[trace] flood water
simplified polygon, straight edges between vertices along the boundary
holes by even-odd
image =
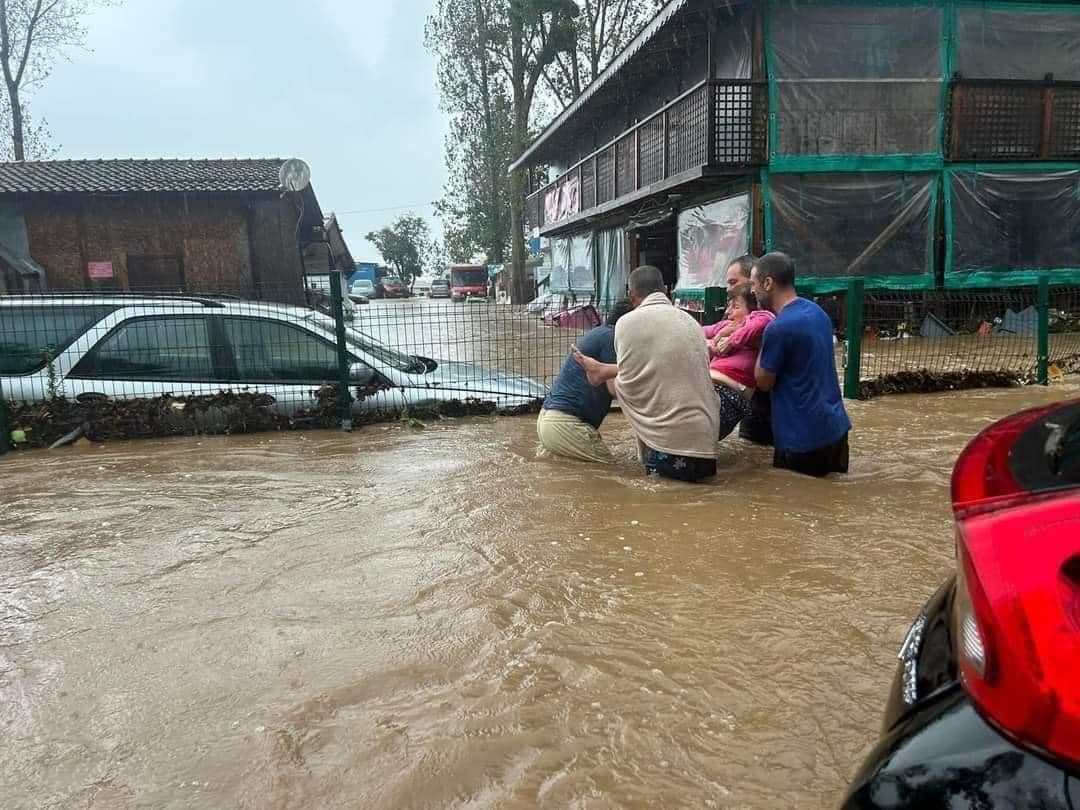
[[[3,515],[0,545],[0,803],[5,808],[85,807],[254,808],[832,808],[876,735],[899,644],[915,613],[952,567],[953,538],[947,498],[951,462],[968,438],[991,420],[1028,405],[1078,394],[1075,385],[1040,389],[891,398],[853,405],[853,472],[843,480],[814,481],[768,469],[768,452],[729,439],[717,483],[699,488],[643,478],[633,462],[633,436],[617,414],[603,428],[623,461],[606,469],[535,459],[533,421],[527,418],[448,421],[421,430],[377,425],[351,435],[323,432],[124,443],[0,457]]]

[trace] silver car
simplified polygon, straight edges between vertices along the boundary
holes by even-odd
[[[0,298],[0,394],[11,401],[38,401],[57,396],[80,400],[103,397],[123,399],[215,394],[226,390],[270,395],[276,411],[286,416],[317,406],[317,389],[339,379],[334,320],[319,312],[285,305],[190,297],[16,297]],[[369,409],[404,410],[452,400],[475,399],[493,403],[500,411],[524,406],[546,395],[546,387],[535,380],[497,370],[419,357],[389,348],[353,328],[345,329],[355,413]]]

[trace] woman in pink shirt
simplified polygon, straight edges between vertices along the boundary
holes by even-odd
[[[741,420],[750,414],[750,402],[755,386],[755,367],[765,329],[775,317],[770,311],[759,309],[749,283],[739,283],[730,290],[726,319],[717,324],[703,327],[711,358],[710,371],[720,402],[721,424],[719,438],[723,439],[732,432]]]

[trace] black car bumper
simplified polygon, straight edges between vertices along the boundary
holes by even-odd
[[[1029,751],[1019,748],[984,721],[958,685],[907,716],[880,740],[854,779],[843,810],[945,810],[1007,808],[1039,808],[1043,810],[1073,810],[1080,805],[1080,780]]]

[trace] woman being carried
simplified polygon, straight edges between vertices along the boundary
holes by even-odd
[[[751,411],[750,400],[754,393],[755,383],[754,371],[765,328],[775,318],[771,312],[759,308],[749,283],[738,283],[729,292],[726,319],[717,324],[703,327],[711,358],[710,372],[720,403],[721,422],[719,439],[726,438]]]

